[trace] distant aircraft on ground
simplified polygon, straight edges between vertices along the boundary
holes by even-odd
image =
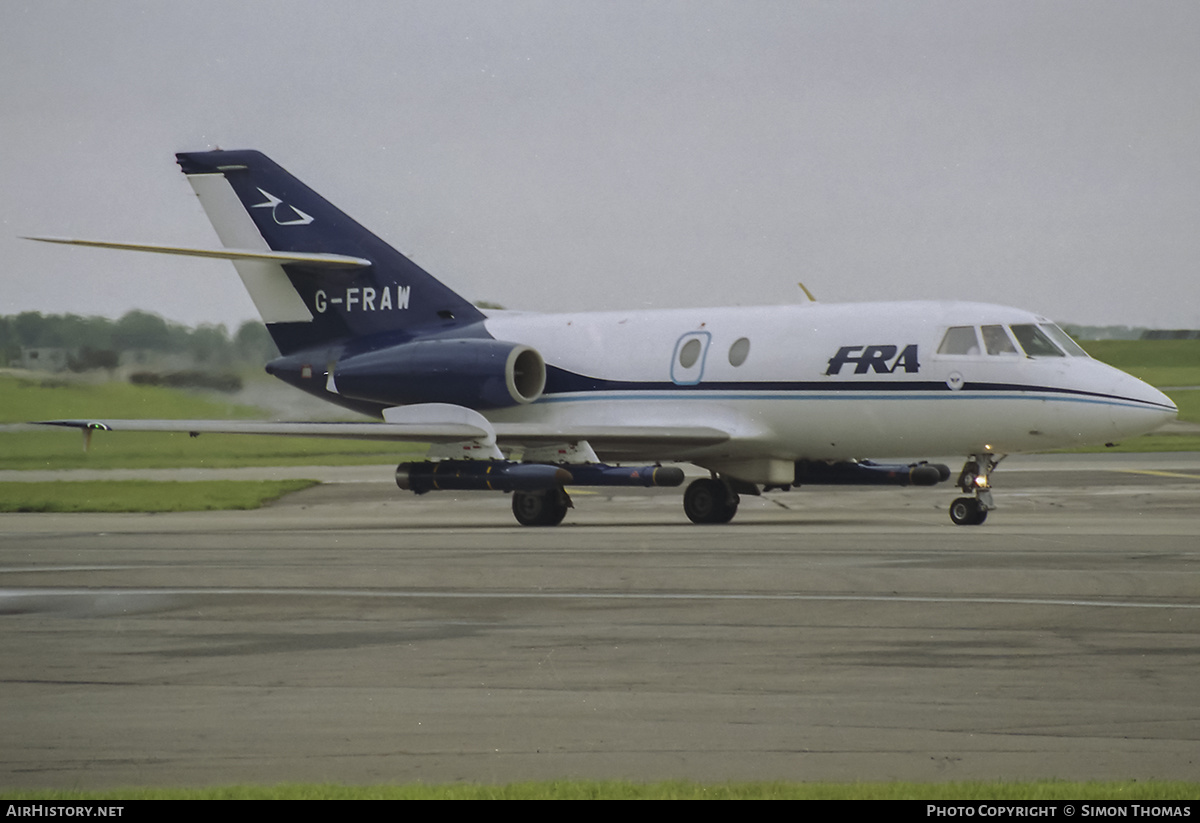
[[[356,423],[264,423],[170,420],[60,420],[47,423],[86,430],[257,433],[430,442],[428,459],[397,466],[397,484],[418,494],[440,489],[511,491],[513,513],[523,525],[557,525],[572,505],[565,486],[678,486],[685,476],[675,463],[690,462],[712,473],[691,483],[683,495],[684,512],[695,523],[728,523],[743,495],[813,484],[933,485],[951,477],[949,467],[922,462],[878,463],[864,458],[910,459],[933,454],[967,454],[956,484],[965,493],[949,506],[954,524],[978,525],[994,507],[988,478],[1005,454],[1119,440],[1155,429],[1178,413],[1171,399],[1137,379],[1091,358],[1047,318],[1014,308],[964,302],[903,302],[542,314],[479,310],[257,151],[214,151],[176,155],[225,249],[206,249],[42,237],[47,242],[231,259],[281,353],[266,371],[301,390],[383,421]]]

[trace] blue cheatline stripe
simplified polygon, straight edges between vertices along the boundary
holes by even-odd
[[[556,403],[625,400],[756,400],[789,401],[852,400],[868,397],[873,400],[899,401],[904,400],[1027,400],[1090,404],[1160,411],[1172,411],[1168,406],[1129,398],[1055,388],[1023,387],[975,389],[965,388],[959,391],[914,391],[892,387],[887,388],[823,390],[777,388],[770,390],[729,391],[704,388],[679,388],[673,391],[654,388],[642,390],[595,390],[544,395],[536,403]]]
[[[951,390],[944,381],[925,381],[862,380],[831,385],[829,381],[757,381],[727,382],[711,381],[696,385],[681,385],[664,381],[627,381],[588,377],[549,365],[546,393],[539,402],[561,402],[600,399],[680,399],[698,396],[708,399],[772,399],[811,400],[850,399],[855,395],[868,395],[891,400],[974,398],[1048,399],[1165,411],[1174,410],[1171,406],[1122,396],[1049,386],[981,382],[967,383],[958,391]]]

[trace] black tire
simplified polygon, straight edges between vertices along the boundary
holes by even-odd
[[[735,516],[740,498],[723,483],[712,478],[701,478],[690,484],[685,492],[684,499],[684,508],[686,516],[693,522],[699,524],[716,524],[729,522]]]
[[[956,525],[980,525],[986,520],[988,512],[987,508],[977,498],[959,497],[952,503],[949,511],[951,519]]]
[[[568,507],[564,493],[557,489],[550,489],[545,491],[522,492],[518,491],[513,493],[512,508],[516,520],[523,526],[555,526],[561,523],[565,516]]]

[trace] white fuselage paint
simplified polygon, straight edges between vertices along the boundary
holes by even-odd
[[[799,459],[916,458],[937,455],[1023,452],[1117,440],[1152,430],[1176,415],[1168,397],[1133,377],[1085,356],[1029,357],[1022,354],[937,354],[947,327],[1050,322],[1020,309],[972,303],[904,302],[561,314],[493,313],[485,323],[493,337],[537,348],[550,368],[616,384],[548,394],[532,404],[487,413],[497,423],[533,423],[546,427],[623,425],[717,427],[732,435],[729,443],[675,454],[712,468],[793,461]],[[667,458],[657,449],[645,453],[648,460]]]

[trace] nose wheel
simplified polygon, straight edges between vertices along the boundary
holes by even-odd
[[[980,525],[987,519],[988,509],[978,498],[959,497],[951,505],[949,511],[951,520],[957,525]]]
[[[980,525],[985,522],[989,511],[995,508],[992,497],[989,476],[1003,458],[990,454],[970,455],[965,463],[956,484],[966,493],[973,493],[975,497],[959,497],[951,505],[949,511],[951,520],[957,525]]]

